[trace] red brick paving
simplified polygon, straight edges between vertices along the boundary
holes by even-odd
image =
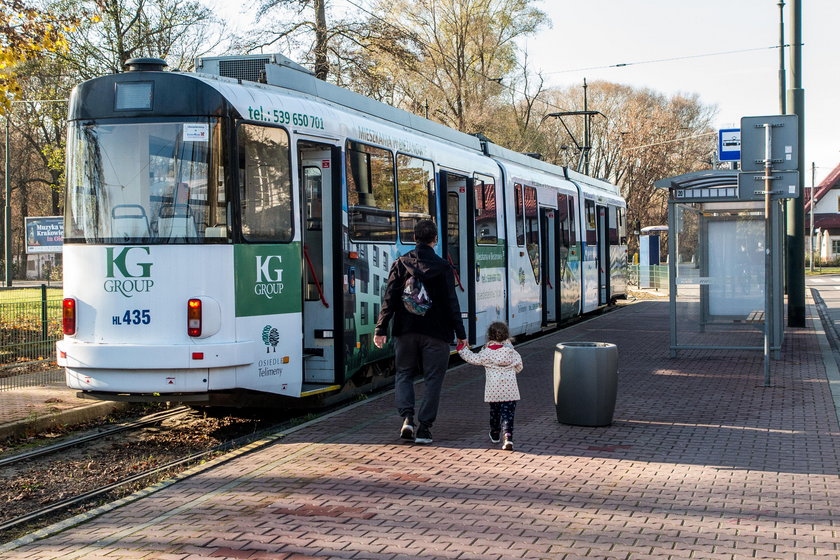
[[[517,409],[516,452],[504,452],[488,441],[482,370],[469,366],[449,373],[432,446],[402,443],[391,396],[373,400],[287,435],[272,446],[247,455],[48,538],[1,553],[3,558],[82,558],[183,560],[231,558],[299,560],[331,558],[376,559],[525,559],[556,558],[645,559],[836,558],[840,553],[840,435],[815,330],[787,329],[782,360],[773,363],[774,387],[763,388],[763,358],[760,352],[691,351],[674,360],[668,357],[667,302],[644,302],[564,330],[548,338],[519,347],[526,365],[519,381],[523,399]],[[617,343],[620,357],[619,394],[614,425],[595,429],[557,424],[551,393],[554,344],[564,340],[591,340]]]

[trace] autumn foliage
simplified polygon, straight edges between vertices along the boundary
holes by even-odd
[[[19,65],[25,62],[37,59],[51,52],[63,52],[68,48],[64,34],[73,29],[78,22],[78,18],[68,17],[31,7],[20,0],[0,0],[0,110],[5,110],[15,95],[19,94],[21,89],[16,70]]]

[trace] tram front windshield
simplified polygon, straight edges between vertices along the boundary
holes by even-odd
[[[218,120],[205,119],[188,122],[132,122],[128,123],[88,122],[73,122],[68,130],[67,153],[67,186],[64,243],[150,244],[226,242],[228,238],[228,220],[223,168],[221,164],[221,134]]]

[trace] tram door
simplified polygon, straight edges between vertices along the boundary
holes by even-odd
[[[469,219],[468,205],[472,207],[472,179],[465,176],[447,172],[441,172],[442,187],[446,193],[446,241],[442,255],[452,266],[455,273],[455,288],[463,318],[469,318],[464,323],[470,343],[474,344],[476,339],[475,312],[475,301],[472,287],[474,283],[474,273],[469,263],[473,261],[473,220]]]
[[[599,304],[606,304],[609,300],[610,256],[608,214],[606,206],[596,205],[597,227],[597,242],[598,250],[597,254],[598,266],[598,282]]]
[[[542,281],[541,285],[542,325],[546,326],[558,322],[559,283],[557,281],[557,238],[555,226],[556,222],[556,210],[552,208],[540,207],[540,241]]]
[[[331,224],[333,223],[332,172],[338,168],[331,154],[330,146],[308,142],[299,142],[299,167],[303,216],[304,301],[303,308],[304,383],[336,383],[335,328],[335,309],[341,302],[334,302],[334,277],[332,273],[332,255],[334,249]]]

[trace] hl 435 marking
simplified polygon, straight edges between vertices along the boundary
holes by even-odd
[[[112,324],[117,325],[137,325],[141,324],[146,325],[150,324],[151,320],[150,310],[146,309],[141,310],[137,309],[132,310],[127,310],[121,315],[114,315],[112,318]]]

